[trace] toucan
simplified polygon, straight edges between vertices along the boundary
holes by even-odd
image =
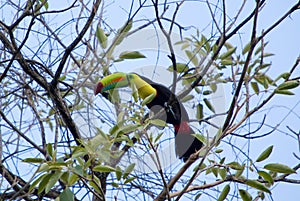
[[[195,133],[189,124],[189,117],[187,112],[183,105],[177,98],[175,94],[171,92],[171,90],[165,86],[154,82],[146,77],[139,75],[135,73],[129,73],[117,72],[107,76],[102,79],[95,85],[94,92],[95,95],[100,94],[98,93],[104,94],[108,91],[116,88],[120,88],[134,85],[137,91],[138,95],[141,99],[145,99],[148,97],[153,97],[145,104],[154,114],[158,114],[157,118],[161,119],[174,126],[175,142],[175,151],[177,156],[185,162],[189,157],[203,146],[202,142],[195,138],[192,134]]]

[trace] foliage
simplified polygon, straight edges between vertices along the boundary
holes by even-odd
[[[130,9],[115,2],[108,6],[106,1],[75,1],[71,4],[66,2],[55,5],[52,1],[36,0],[14,3],[8,1],[2,5],[2,18],[0,22],[0,107],[0,137],[1,141],[0,156],[0,172],[1,176],[0,200],[87,200],[132,199],[179,200],[183,198],[198,200],[204,199],[225,200],[237,199],[248,200],[272,200],[272,193],[279,182],[300,183],[292,176],[300,171],[299,156],[288,156],[296,165],[287,164],[286,159],[273,157],[279,146],[268,141],[270,136],[275,138],[276,132],[282,132],[279,126],[290,124],[285,119],[276,126],[266,122],[274,117],[268,115],[274,106],[272,101],[279,97],[283,102],[289,98],[295,98],[299,89],[299,76],[297,70],[300,61],[298,57],[292,66],[283,68],[274,75],[272,59],[277,56],[269,52],[269,44],[277,41],[265,41],[271,32],[299,8],[299,2],[292,6],[270,26],[264,25],[262,32],[258,25],[266,1],[259,0],[253,5],[246,1],[240,5],[238,14],[230,14],[227,2],[213,1],[201,2],[210,14],[208,26],[194,24],[189,28],[179,18],[185,6],[197,6],[197,1],[166,1],[162,4],[157,1],[132,1]],[[126,89],[114,90],[95,98],[92,90],[99,79],[115,71],[135,71],[124,67],[145,65],[141,72],[149,72],[148,66],[142,62],[149,62],[155,67],[149,78],[156,82],[160,76],[170,84],[170,90],[175,90],[178,97],[189,112],[191,123],[197,132],[193,135],[205,145],[184,163],[176,159],[167,148],[174,150],[172,128],[150,112],[145,105],[153,100],[153,94],[140,101],[136,86],[132,85]],[[114,22],[107,15],[112,7],[121,7],[120,21]],[[150,38],[157,40],[159,44],[152,53],[148,52],[149,47],[143,43]],[[287,136],[295,142],[299,139],[299,133],[288,127]],[[256,139],[268,142],[263,147],[250,148]],[[142,31],[151,26],[155,27],[155,31],[148,35]],[[142,43],[144,49],[129,47],[134,43]],[[241,42],[237,42],[241,32],[246,33]],[[142,40],[129,40],[135,36],[142,36]],[[157,68],[161,64],[164,70],[162,74]],[[160,50],[166,44],[167,53]],[[172,37],[177,33],[180,37],[176,40]],[[289,114],[295,112],[291,105]],[[226,95],[220,97],[220,90]],[[146,10],[151,9],[151,16]],[[126,16],[121,16],[125,9]],[[248,15],[242,19],[241,14]],[[290,146],[291,152],[296,148]]]

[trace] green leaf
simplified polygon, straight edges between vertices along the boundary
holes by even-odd
[[[299,81],[297,80],[290,80],[292,81],[287,81],[279,85],[276,90],[287,90],[295,88],[299,86]]]
[[[144,99],[141,104],[143,106],[144,106],[152,101],[156,96],[156,95],[157,94],[153,93],[151,94]]]
[[[267,89],[271,80],[269,77],[264,74],[259,74],[255,76],[254,79],[266,89]]]
[[[68,183],[68,179],[71,173],[70,171],[64,171],[60,178],[60,182],[61,180],[65,185],[66,183],[69,187]]]
[[[214,113],[215,113],[215,112],[214,108],[210,102],[207,98],[204,98],[203,100],[205,104],[208,108],[210,110]]]
[[[125,170],[123,175],[123,179],[126,179],[130,173],[134,170],[135,164],[136,163],[133,163],[129,165]]]
[[[112,182],[111,185],[116,188],[119,188],[119,184],[115,182]]]
[[[190,94],[186,96],[181,99],[181,102],[186,102],[193,99],[194,97],[194,96]]]
[[[207,144],[207,140],[205,136],[201,134],[192,134],[195,138],[204,144]]]
[[[112,172],[116,171],[116,169],[110,166],[106,165],[98,165],[94,167],[93,170],[93,171],[100,172]]]
[[[49,180],[48,181],[48,182],[45,188],[45,193],[48,193],[51,189],[56,183],[60,178],[63,173],[64,172],[59,172],[55,171],[55,173],[53,173]]]
[[[184,43],[183,45],[182,43],[181,50],[182,50],[186,49],[191,46],[189,43]]]
[[[49,156],[53,158],[53,148],[51,143],[48,143],[47,146],[47,151],[49,155]]]
[[[67,163],[61,162],[56,162],[52,163],[49,163],[49,170],[61,170],[65,167],[67,167]]]
[[[101,195],[103,191],[102,190],[100,186],[96,184],[101,184],[99,183],[101,182],[97,183],[93,180],[92,179],[89,183],[89,185],[93,187],[95,191]]]
[[[246,44],[242,51],[242,53],[243,55],[247,53],[248,52],[249,52],[251,45],[251,41],[247,44]]]
[[[258,196],[262,199],[260,200],[263,200],[265,199],[265,195],[264,192],[260,191],[262,192],[258,192]]]
[[[43,163],[39,166],[38,171],[39,172],[44,172],[49,170],[49,165],[47,163]]]
[[[203,119],[204,116],[203,111],[203,105],[199,103],[197,106],[197,109],[196,118],[199,120]]]
[[[234,47],[233,46],[233,45],[228,42],[225,42],[224,46],[225,44],[225,46],[228,50]]]
[[[284,79],[288,79],[289,75],[290,77],[290,72],[286,72],[280,75],[280,77],[282,77]]]
[[[129,31],[131,30],[133,21],[131,18],[130,20],[125,23],[125,25],[118,30],[118,35],[116,37],[115,41],[115,45],[119,45],[124,39]]]
[[[185,72],[189,70],[189,66],[188,68],[187,64],[181,63],[176,63],[176,72],[180,73]],[[173,72],[174,68],[173,65],[170,65],[167,69],[168,71]]]
[[[126,113],[125,113],[124,109],[123,111],[120,111],[117,116],[117,123],[122,123],[120,122],[124,121],[124,117]]]
[[[238,163],[234,161],[235,162],[228,163],[227,166],[228,166],[232,169],[237,170],[243,170],[243,166]]]
[[[261,46],[257,48],[255,52],[255,56],[256,55],[262,51],[263,49],[264,48],[265,48],[268,43],[267,41],[266,43],[265,43],[261,45],[259,45]]]
[[[23,160],[22,161],[22,162],[31,163],[42,163],[46,162],[46,160],[42,158],[27,158]]]
[[[45,2],[44,7],[47,11],[48,10],[49,6],[48,2]]]
[[[223,157],[220,161],[219,163],[222,164],[225,162],[226,157]]]
[[[212,83],[209,85],[212,91],[215,92],[216,92],[217,88],[217,84],[216,83]]]
[[[130,183],[131,182],[135,179],[137,178],[135,177],[131,177],[127,179],[124,181],[124,184]]]
[[[276,94],[289,95],[296,95],[294,93],[288,90],[280,90],[276,89],[275,92]]]
[[[269,63],[265,64],[262,64],[255,68],[255,70],[256,72],[263,69],[268,67],[272,65]]]
[[[239,188],[239,193],[243,201],[252,201],[252,197],[246,190],[240,189]]]
[[[221,193],[220,194],[220,195],[217,200],[217,201],[221,201],[225,200],[230,190],[230,186],[228,183],[223,189]]]
[[[73,170],[74,173],[80,176],[83,176],[84,171],[83,168],[85,168],[80,165],[76,165],[74,169]]]
[[[219,149],[215,150],[215,153],[222,153],[223,151],[223,149]]]
[[[98,26],[97,25],[96,36],[102,48],[105,49],[107,46],[107,37],[103,30],[100,26]]]
[[[133,97],[135,102],[139,101],[138,100],[139,95],[138,94],[138,90],[135,83],[133,82],[128,82],[130,83],[130,87],[132,90],[132,97]]]
[[[42,179],[39,184],[38,190],[38,194],[42,193],[44,189],[45,189],[47,184],[48,184],[49,179],[51,178],[53,174],[49,173],[51,174],[48,174],[44,177]]]
[[[197,60],[196,54],[195,54],[192,52],[188,50],[185,50],[185,52],[190,61],[192,61],[192,62],[196,67],[198,64],[198,58]]]
[[[213,173],[215,177],[218,177],[218,168],[211,168],[211,172]]]
[[[48,175],[49,174],[44,174],[42,175],[35,180],[34,180],[30,186],[29,191],[32,191],[42,179]]]
[[[289,72],[285,72],[281,74],[273,81],[276,82],[280,79],[281,79],[281,78],[285,80],[288,79],[289,75],[290,77],[290,73]]]
[[[231,59],[225,59],[221,60],[221,65],[225,66],[228,65],[233,65],[235,62]]]
[[[264,171],[258,171],[259,176],[260,176],[266,181],[271,184],[275,183],[274,182],[274,181],[271,175],[268,173]]]
[[[119,30],[117,31],[120,33],[127,33],[131,30],[133,22],[133,20],[131,19],[127,22],[126,22],[124,26]]]
[[[66,75],[62,75],[59,79],[59,81],[64,81],[65,80],[67,76]]]
[[[165,127],[167,125],[165,121],[160,119],[152,119],[148,121],[150,122],[149,123],[156,126],[161,127]]]
[[[276,54],[270,53],[263,53],[262,57],[264,58],[268,57],[273,56]],[[260,55],[260,57],[261,57],[261,56]]]
[[[194,167],[193,171],[202,170],[206,168],[207,167],[205,163],[201,163],[203,164],[200,164],[200,166],[198,165]]]
[[[121,179],[122,175],[122,171],[120,167],[118,166],[117,165],[115,173],[116,175],[117,180],[119,181]]]
[[[205,90],[204,92],[203,90],[203,95],[209,95],[213,93],[211,90]]]
[[[78,180],[79,179],[78,175],[74,174],[70,174],[68,178],[67,184],[70,186],[74,185]]]
[[[124,51],[126,52],[122,52],[119,56],[120,59],[135,59],[146,58],[143,54],[137,51]]]
[[[259,87],[257,83],[258,82],[251,82],[251,86],[254,91],[258,96],[259,93]]]
[[[141,125],[139,124],[131,124],[123,126],[118,130],[118,135],[123,134],[127,134],[132,132],[138,129]]]
[[[271,193],[271,191],[264,185],[256,180],[248,180],[244,183],[246,184],[247,184],[247,185],[262,191],[269,193]]]
[[[160,138],[161,138],[164,133],[163,132],[159,134],[155,137],[154,142],[157,143]]]
[[[202,194],[200,193],[198,193],[195,197],[194,199],[195,201],[200,199],[200,198]]]
[[[223,180],[226,178],[227,174],[227,170],[224,168],[220,168],[219,170],[219,174]]]
[[[180,40],[176,42],[175,41],[174,45],[179,45],[187,43],[184,41],[186,40]]]
[[[243,173],[245,168],[245,164],[243,164],[241,169],[237,170],[236,171],[234,175],[236,177],[241,177],[241,176]]]
[[[43,5],[46,10],[48,10],[49,6],[48,1],[44,0],[40,0],[40,1]]]
[[[222,54],[220,57],[221,60],[225,59],[229,57],[236,51],[236,47],[228,49],[228,51]]]
[[[77,147],[73,150],[72,154],[72,158],[74,159],[80,157],[81,157],[87,154],[86,150],[82,147]]]
[[[295,173],[297,172],[293,169],[285,165],[277,163],[271,163],[266,165],[265,164],[264,168],[271,171],[280,173],[289,174]]]
[[[74,201],[74,195],[72,191],[71,191],[67,186],[65,190],[64,188],[64,190],[60,195],[59,197],[61,201]]]
[[[260,162],[268,158],[272,152],[273,148],[273,145],[270,146],[259,155],[259,156],[256,160],[256,162]]]

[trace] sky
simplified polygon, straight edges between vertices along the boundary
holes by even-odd
[[[299,116],[300,112],[300,89],[292,90],[296,95],[289,97],[279,95],[272,100],[269,106],[256,116],[250,119],[259,122],[264,114],[268,114],[267,123],[270,128],[280,123],[278,130],[263,140],[255,140],[249,143],[242,140],[228,139],[226,142],[236,143],[236,145],[248,150],[253,157],[257,157],[264,149],[270,145],[274,145],[274,152],[268,160],[268,162],[278,161],[288,165],[295,165],[297,161],[292,154],[300,155],[297,142],[292,136],[288,135],[287,125],[297,132],[300,128],[299,126],[300,120]],[[166,57],[169,51],[163,36],[157,32],[158,27],[149,26],[149,29],[144,30],[135,34],[123,41],[122,45],[118,46],[115,53],[117,55],[123,51],[134,50],[138,50],[148,56],[143,60],[128,61],[115,64],[111,67],[116,71],[131,72],[138,72],[147,76],[158,82],[168,85],[171,83],[169,75],[164,68],[170,65],[170,60]],[[266,51],[274,53],[276,55],[268,59],[272,64],[270,74],[275,77],[284,70],[289,70],[300,53],[299,39],[300,33],[300,29],[298,25],[300,21],[300,12],[295,12],[263,40],[269,41]],[[185,37],[195,33],[197,27],[204,35],[210,36],[214,34],[216,30],[211,28],[211,17],[206,5],[205,1],[188,1],[179,9],[177,20],[180,24],[190,28],[182,34]],[[259,18],[259,29],[258,34],[271,25],[291,7],[296,1],[269,0],[264,6]],[[125,23],[128,16],[128,11],[130,7],[129,1],[103,1],[105,5],[103,17],[106,23],[116,30]],[[297,200],[300,196],[299,185],[294,185],[281,183],[276,185],[273,193],[269,200]],[[220,87],[220,91],[212,98],[213,104],[219,106],[215,109],[220,112],[225,111],[230,101],[230,96],[226,95],[229,89]],[[239,50],[247,43],[250,37],[250,30],[251,26],[247,25],[234,39],[230,40],[230,43],[237,46]],[[229,0],[225,2],[229,19],[232,19],[241,3],[241,1]],[[59,27],[69,18],[76,16],[76,11],[72,15],[60,16],[50,15],[53,26]],[[145,8],[142,13],[137,15],[137,19],[154,18],[153,7]],[[248,0],[245,6],[245,10],[241,14],[238,22],[246,17],[250,12],[250,7],[253,8],[253,1]],[[62,4],[70,5],[73,1],[58,2],[49,1],[49,8],[61,8]],[[179,61],[186,62],[187,58],[182,52],[179,46],[175,46],[176,55]],[[173,43],[179,41],[180,36],[176,27],[172,36]],[[229,146],[223,145],[224,153],[233,154]],[[64,31],[69,30],[73,33],[75,27],[66,25]],[[167,158],[165,166],[168,167],[174,158]],[[142,20],[135,23],[134,28],[146,22]],[[72,40],[67,33],[63,33],[65,36],[65,41]],[[188,107],[190,113],[195,113],[191,107]],[[300,70],[297,70],[295,75],[300,76]],[[221,10],[216,9],[215,13],[220,14]],[[171,14],[172,10],[167,12],[167,16]],[[221,117],[216,123],[223,121]],[[298,174],[293,177],[300,179]],[[181,164],[178,159],[175,164]],[[268,126],[264,131],[269,131]],[[32,43],[37,42],[32,39]],[[141,169],[146,168],[141,165]]]

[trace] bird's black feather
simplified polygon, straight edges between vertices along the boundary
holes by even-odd
[[[176,153],[179,157],[185,161],[189,158],[190,155],[194,153],[204,145],[192,135],[190,135],[195,133],[191,127],[187,129],[181,129],[182,122],[189,123],[189,117],[187,112],[182,103],[178,99],[175,94],[172,93],[170,89],[163,85],[156,83],[149,79],[143,76],[139,75],[140,77],[158,91],[156,96],[150,103],[146,104],[149,109],[155,114],[161,113],[157,118],[164,120],[168,123],[172,124],[174,126],[175,134],[175,139]]]

